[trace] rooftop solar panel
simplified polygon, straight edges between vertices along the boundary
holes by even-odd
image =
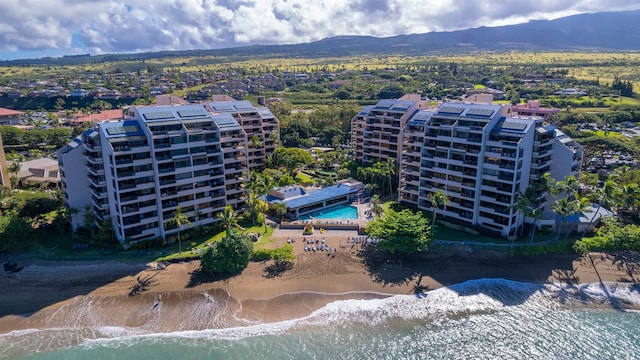
[[[527,124],[518,122],[511,122],[505,121],[501,126],[502,129],[518,130],[520,131],[524,130],[527,126]]]
[[[119,127],[112,127],[106,128],[106,130],[107,134],[111,135],[115,135],[127,133],[123,127],[117,126]]]
[[[210,106],[216,111],[227,111],[225,112],[233,111],[235,110],[234,106],[230,103],[226,102],[218,102],[216,103],[210,103]]]
[[[405,103],[394,103],[392,106],[393,109],[400,109],[405,110],[409,109],[412,105],[413,104]]]
[[[478,116],[489,117],[493,115],[494,111],[495,110],[490,109],[476,108],[472,108],[468,110],[467,111],[466,115]]]
[[[429,113],[421,111],[422,112],[418,112],[413,118],[413,119],[418,120],[427,120],[431,118],[431,113]]]
[[[143,114],[144,118],[147,120],[170,119],[175,118],[174,114],[170,111],[157,111],[155,112],[147,112]]]
[[[177,111],[178,115],[182,118],[189,117],[198,117],[205,116],[207,115],[204,109],[185,109]]]
[[[229,115],[215,115],[213,118],[216,124],[221,127],[224,127],[239,126],[239,125],[236,120],[236,119]]]
[[[442,106],[437,110],[439,114],[440,113],[458,114],[461,114],[464,110],[464,108],[462,107],[446,106]]]
[[[375,106],[375,108],[383,108],[387,109],[393,106],[394,102],[393,100],[380,100]]]
[[[255,109],[252,104],[248,101],[238,101],[234,103],[234,105],[236,109],[247,110],[253,110]]]

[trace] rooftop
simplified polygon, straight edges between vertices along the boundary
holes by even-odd
[[[0,108],[0,116],[18,116],[22,114],[22,112],[14,110],[4,108]]]
[[[306,192],[300,188],[300,190],[287,190],[293,193],[298,192],[298,195],[290,196],[286,196],[284,200],[282,200],[274,196],[267,196],[267,201],[274,203],[285,203],[289,209],[301,208],[324,201],[336,198],[345,195],[358,192],[358,188],[350,185],[341,183],[337,185],[325,187],[317,190]]]

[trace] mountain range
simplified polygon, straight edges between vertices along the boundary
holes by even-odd
[[[313,42],[288,45],[259,45],[221,49],[153,52],[132,54],[80,55],[30,60],[5,61],[4,64],[56,64],[71,64],[76,63],[127,60],[139,60],[155,58],[185,56],[238,56],[273,57],[277,56],[296,57],[336,57],[369,54],[423,55],[477,51],[507,51],[511,50],[546,51],[640,51],[640,10],[633,11],[609,12],[575,15],[553,20],[534,20],[521,24],[493,27],[483,27],[454,31],[404,35],[381,38],[366,36],[340,36],[328,38]]]

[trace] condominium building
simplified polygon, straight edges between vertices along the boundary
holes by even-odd
[[[235,117],[228,113],[213,113],[208,105],[190,104],[188,105],[134,107],[127,109],[123,120],[100,123],[58,151],[64,198],[67,205],[81,211],[72,218],[73,228],[84,225],[86,208],[92,214],[97,225],[102,225],[107,220],[111,222],[116,237],[119,241],[166,237],[178,232],[177,228],[165,228],[164,223],[173,216],[178,206],[194,225],[205,225],[217,221],[217,215],[228,204],[239,210],[244,206],[243,194],[249,168],[248,141],[247,133]],[[268,123],[278,123],[274,116]],[[256,161],[255,167],[263,166]]]
[[[471,226],[478,226],[504,236],[512,235],[525,218],[513,208],[519,193],[524,193],[528,187],[534,185],[545,172],[549,172],[557,181],[569,175],[579,176],[583,148],[539,118],[512,118],[508,107],[497,105],[487,105],[463,103],[446,103],[433,111],[420,110],[414,114],[402,131],[402,145],[399,174],[400,178],[399,201],[426,210],[434,210],[429,200],[431,194],[442,191],[449,197],[450,204],[435,211],[446,218]],[[548,210],[551,198],[541,198],[542,207]]]
[[[370,165],[377,162],[383,162],[388,159],[392,159],[399,163],[402,144],[402,137],[401,132],[413,114],[419,110],[419,102],[408,100],[381,100],[376,105],[364,107],[352,120],[351,126],[352,142],[352,148],[354,159],[364,165]]]
[[[213,112],[232,115],[243,129],[246,133],[248,141],[248,153],[249,161],[248,165],[250,169],[264,169],[267,157],[275,151],[277,136],[279,133],[279,121],[271,112],[267,107],[255,107],[248,101],[234,101],[215,101],[207,103],[208,108]]]

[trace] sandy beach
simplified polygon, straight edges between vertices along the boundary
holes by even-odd
[[[550,255],[527,257],[512,257],[503,252],[485,250],[470,252],[464,247],[443,251],[432,251],[419,258],[408,259],[393,257],[376,250],[375,246],[346,242],[357,235],[353,232],[331,231],[309,237],[320,242],[324,236],[325,245],[337,249],[331,252],[304,251],[305,243],[299,230],[282,230],[274,235],[274,246],[282,245],[289,239],[295,239],[294,248],[297,259],[290,269],[274,269],[271,262],[250,264],[241,274],[232,277],[216,278],[200,271],[199,261],[176,263],[163,267],[153,262],[132,261],[64,262],[41,260],[25,260],[22,264],[25,268],[17,274],[0,273],[0,333],[35,326],[67,303],[84,299],[113,299],[109,306],[126,307],[140,301],[151,304],[160,294],[165,307],[177,306],[191,293],[218,292],[226,295],[242,318],[260,321],[274,321],[304,316],[336,299],[383,297],[395,294],[415,294],[474,279],[497,278],[533,283],[557,283],[565,285],[599,282],[637,282],[640,278],[637,259],[628,254],[593,254],[583,257],[568,255]]]

